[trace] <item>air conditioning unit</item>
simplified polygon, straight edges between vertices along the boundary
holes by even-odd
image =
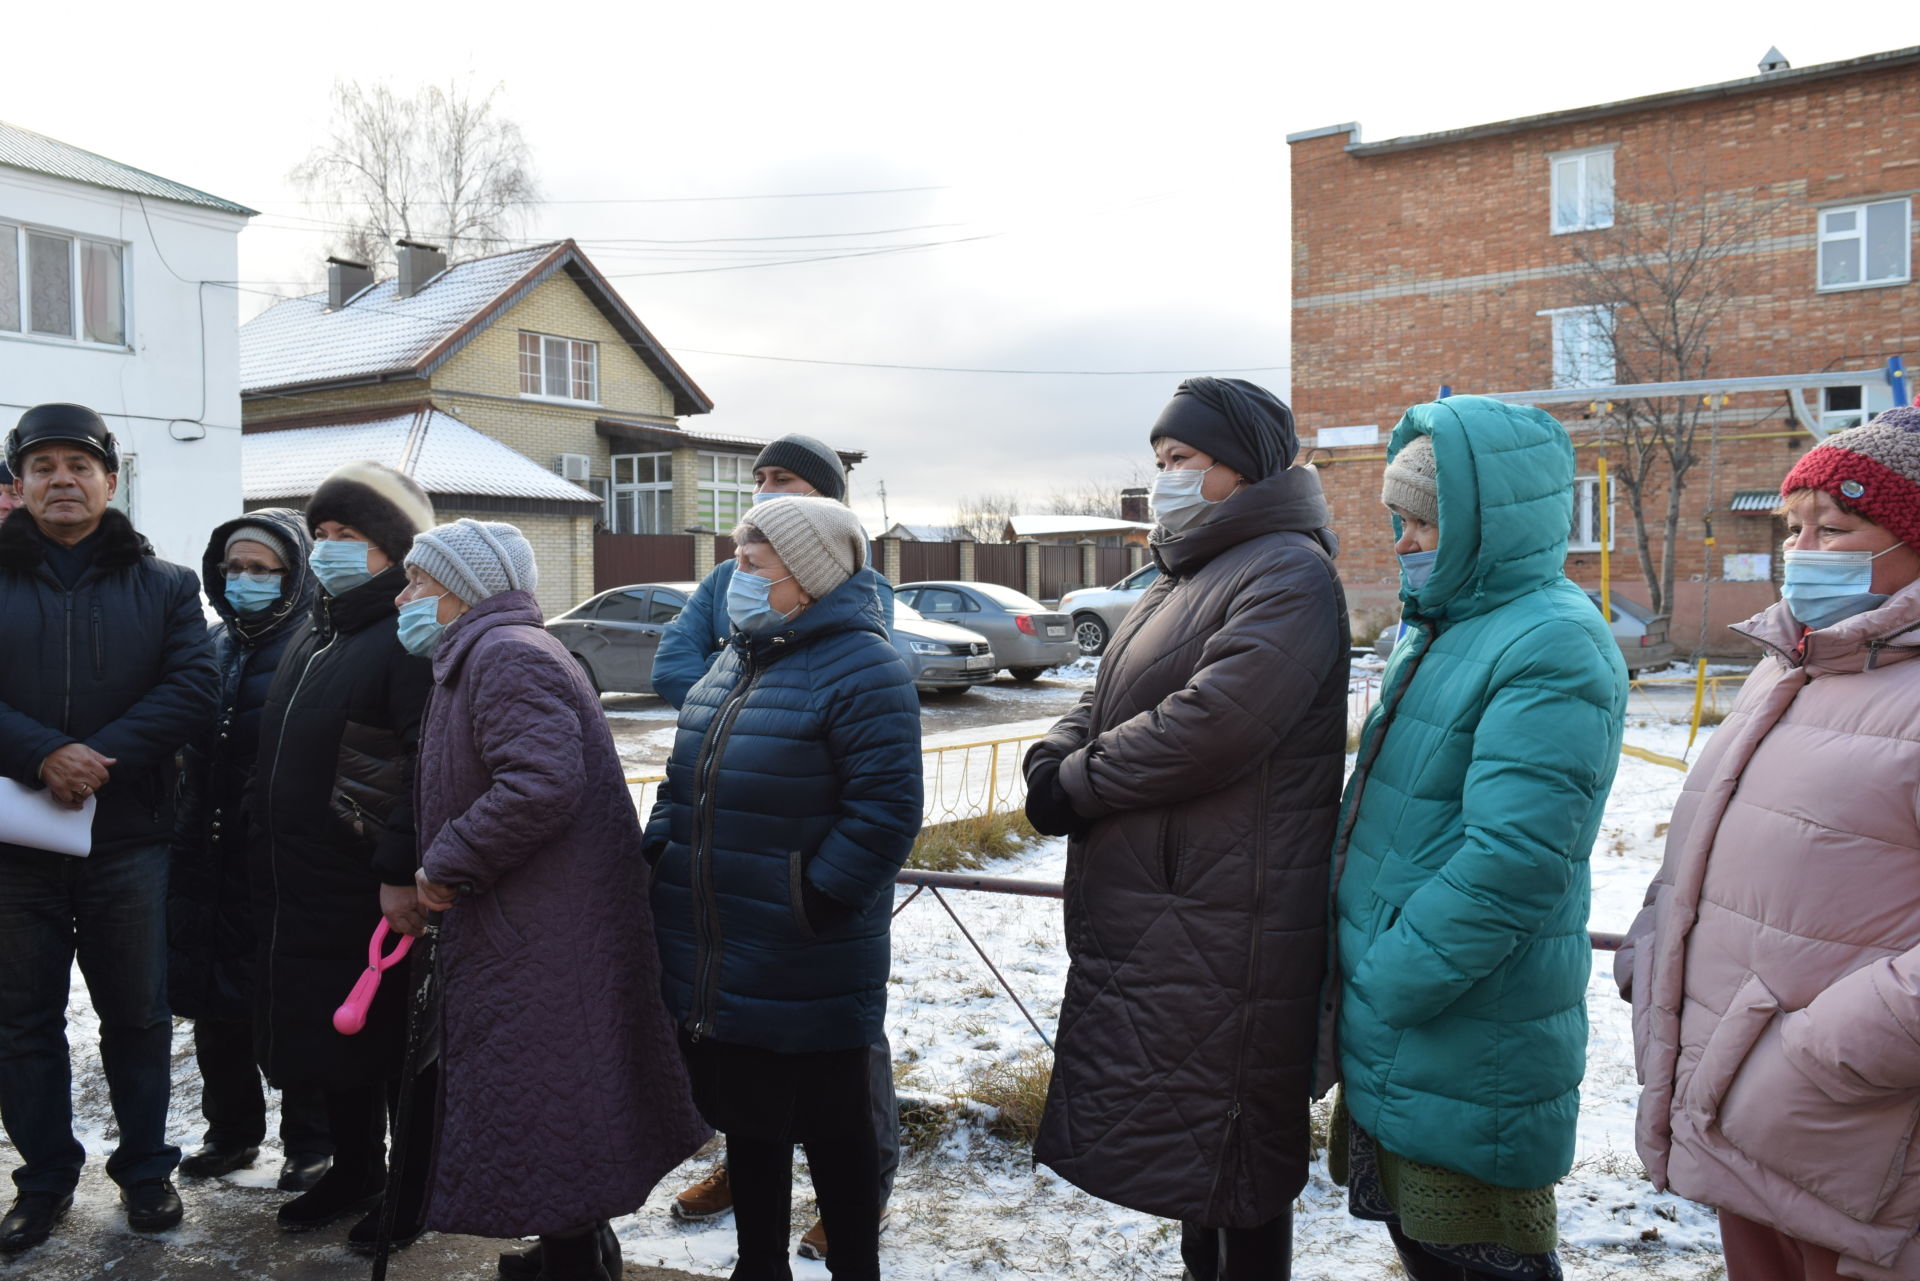
[[[576,482],[586,481],[591,477],[592,459],[588,454],[564,453],[557,456],[554,469],[564,480]]]

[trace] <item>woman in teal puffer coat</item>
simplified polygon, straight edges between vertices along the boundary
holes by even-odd
[[[1553,1184],[1570,1169],[1587,1037],[1584,996],[1589,974],[1587,861],[1617,764],[1626,692],[1625,669],[1607,625],[1588,597],[1562,574],[1572,514],[1574,454],[1565,430],[1544,411],[1464,395],[1412,408],[1394,430],[1383,491],[1398,534],[1405,633],[1390,659],[1380,700],[1364,725],[1334,848],[1338,1066],[1344,1085],[1332,1155],[1355,1216],[1385,1222],[1412,1278],[1558,1278]]]

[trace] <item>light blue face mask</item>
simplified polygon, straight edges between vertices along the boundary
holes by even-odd
[[[409,653],[424,657],[432,653],[437,646],[449,624],[442,623],[436,618],[442,597],[436,596],[418,597],[401,605],[398,610],[397,629],[399,642]]]
[[[1870,591],[1874,560],[1901,545],[1897,543],[1878,553],[1859,551],[1787,550],[1784,554],[1784,578],[1781,594],[1795,618],[1806,627],[1818,630],[1880,606],[1889,596]]]
[[[310,568],[321,586],[330,596],[337,596],[372,579],[368,564],[369,543],[340,539],[325,539],[316,542],[309,559]]]
[[[1438,553],[1437,549],[1399,555],[1398,559],[1409,593],[1417,593],[1426,585],[1434,569]]]
[[[818,496],[818,490],[810,489],[802,492],[780,492],[776,491],[756,492],[752,495],[752,502],[754,506],[784,498],[811,496]]]
[[[779,580],[769,580],[742,570],[736,570],[730,581],[727,599],[728,617],[733,626],[749,634],[771,629],[786,621],[788,615],[771,607],[768,597],[772,587],[789,579],[791,574]]]
[[[281,593],[281,580],[276,576],[260,582],[242,575],[226,577],[224,592],[229,605],[239,614],[255,614],[265,611],[278,601]]]

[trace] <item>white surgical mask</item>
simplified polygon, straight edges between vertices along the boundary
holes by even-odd
[[[1205,477],[1218,463],[1203,469],[1169,469],[1161,471],[1154,477],[1149,500],[1155,521],[1172,533],[1182,530],[1218,501],[1206,498],[1201,492]]]
[[[1815,631],[1877,607],[1889,597],[1870,591],[1873,561],[1903,544],[1897,543],[1877,553],[1860,550],[1787,550],[1784,554],[1784,578],[1781,595],[1796,619]]]

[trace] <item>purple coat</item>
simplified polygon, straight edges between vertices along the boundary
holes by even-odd
[[[444,991],[443,1081],[439,1139],[427,1221],[435,1230],[505,1238],[547,1233],[636,1210],[664,1174],[691,1155],[711,1133],[694,1108],[674,1029],[664,1008],[637,817],[600,704],[568,653],[546,632],[534,597],[518,590],[489,598],[449,627],[433,657],[434,690],[419,743],[417,819],[427,877],[474,888],[445,914],[439,955]]]

